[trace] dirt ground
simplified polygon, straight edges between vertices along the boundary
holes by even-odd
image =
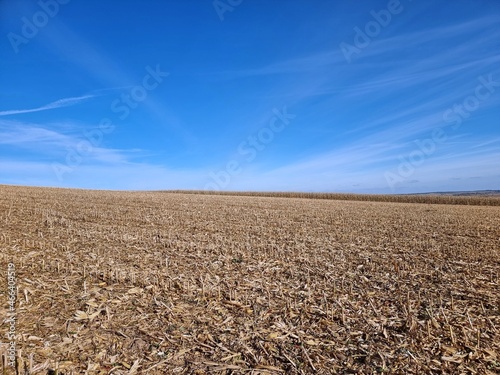
[[[15,345],[17,373],[56,374],[372,374],[380,373],[411,374],[500,374],[500,207],[379,202],[248,196],[203,195],[161,192],[109,192],[0,186],[0,329],[4,374],[16,373],[9,363],[9,345]],[[18,294],[14,305],[8,303],[12,284]]]

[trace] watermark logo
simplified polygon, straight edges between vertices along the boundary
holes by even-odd
[[[18,54],[20,45],[26,44],[38,34],[40,30],[48,24],[50,19],[56,17],[60,10],[60,5],[68,4],[71,0],[41,0],[37,3],[40,9],[32,15],[31,19],[24,17],[21,18],[22,23],[20,35],[13,32],[8,33],[7,37],[15,53]]]
[[[354,54],[359,54],[371,44],[372,40],[378,36],[384,28],[385,28],[390,24],[393,19],[393,16],[400,14],[404,9],[403,5],[401,4],[400,0],[390,0],[387,4],[386,8],[378,11],[372,10],[369,12],[373,19],[367,22],[363,28],[357,26],[353,29],[355,33],[353,39],[353,44],[342,42],[338,45],[348,63],[351,63]]]
[[[400,163],[395,171],[385,171],[384,176],[389,187],[394,193],[397,185],[408,180],[415,172],[417,168],[423,164],[430,157],[435,153],[439,145],[447,142],[448,136],[443,128],[439,127],[432,131],[431,137],[421,140],[415,140],[416,149],[411,152],[406,156],[399,156]],[[459,103],[455,103],[448,109],[443,112],[442,119],[446,122],[452,124],[450,129],[457,130],[462,124],[464,119],[470,118],[472,112],[479,108],[481,103],[489,99],[494,92],[496,87],[500,87],[500,81],[493,81],[492,73],[486,77],[482,76],[478,77],[479,84],[475,87],[474,94],[466,97]]]
[[[469,95],[460,103],[456,103],[449,109],[443,113],[443,120],[449,123],[453,123],[453,129],[455,130],[460,127],[464,119],[469,118],[471,113],[478,109],[480,103],[486,101],[495,92],[495,88],[500,86],[500,82],[493,80],[492,74],[489,74],[486,78],[481,75],[478,79],[479,83],[474,90],[474,95]]]
[[[113,132],[115,128],[113,120],[108,117],[104,117],[99,122],[98,127],[84,132],[84,139],[80,140],[76,145],[67,150],[64,164],[57,162],[52,163],[52,169],[59,181],[62,181],[65,174],[73,172],[77,167],[83,163],[84,158],[90,156],[102,143],[105,135]],[[132,110],[137,108],[139,104],[147,99],[149,92],[157,88],[169,74],[162,71],[158,63],[155,68],[148,66],[145,68],[146,72],[140,84],[135,86],[127,92],[121,94],[120,98],[113,101],[110,106],[110,111],[117,115],[119,120],[125,120],[130,114]]]
[[[17,320],[16,311],[17,289],[16,271],[14,263],[9,263],[7,267],[7,278],[8,294],[7,292],[8,303],[7,318],[5,321],[8,325],[7,335],[7,339],[9,340],[7,352],[7,361],[9,366],[15,367],[16,357],[16,324]]]
[[[272,110],[274,115],[266,126],[260,129],[256,134],[248,136],[247,139],[240,143],[237,149],[238,154],[246,163],[250,163],[257,157],[258,153],[262,151],[274,140],[276,135],[284,130],[297,115],[288,113],[286,105],[281,111],[275,108]],[[226,167],[216,172],[212,172],[209,174],[211,181],[205,185],[204,190],[213,190],[218,191],[229,186],[232,179],[243,171],[242,164],[239,158],[230,160],[226,165]]]
[[[242,0],[214,0],[212,4],[220,20],[220,21],[224,21],[224,14],[228,12],[233,12],[237,6],[238,7],[244,1]]]

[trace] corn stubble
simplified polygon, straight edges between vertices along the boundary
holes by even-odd
[[[16,341],[19,352],[17,373],[87,374],[350,374],[401,373],[491,374],[500,373],[500,300],[499,293],[500,206],[448,205],[248,196],[235,196],[154,192],[114,192],[27,188],[0,186],[0,267],[5,275],[9,261],[16,265],[18,291]],[[7,315],[7,279],[3,276],[0,282],[0,318]],[[0,329],[3,342],[8,326],[3,323]],[[4,374],[15,373],[11,368],[4,368]]]

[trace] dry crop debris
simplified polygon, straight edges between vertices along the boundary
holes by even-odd
[[[5,275],[9,262],[15,263],[18,289],[16,343],[19,350],[18,373],[49,374],[327,374],[491,374],[500,373],[500,302],[499,281],[500,259],[500,207],[329,200],[149,192],[117,192],[49,189],[0,186],[0,268]],[[0,318],[3,322],[7,307],[7,278],[0,278]],[[0,331],[4,343],[7,325],[2,323]],[[6,374],[15,373],[11,368],[4,368]]]

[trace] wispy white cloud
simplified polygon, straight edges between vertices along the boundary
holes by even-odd
[[[444,50],[443,54],[450,56],[455,61],[470,57],[467,53],[473,45],[479,46],[497,39],[500,33],[496,27],[500,19],[494,16],[472,20],[467,22],[441,26],[430,29],[419,30],[386,38],[379,37],[372,41],[366,48],[362,49],[359,56],[364,57],[371,68],[376,67],[382,68],[394,63],[404,61],[403,54],[398,60],[390,59],[382,63],[372,58],[390,53],[393,57],[400,50],[410,50],[434,43],[438,40],[447,41],[452,46],[451,40],[463,36],[474,39],[472,43],[464,45],[463,39],[456,48]],[[277,74],[296,74],[312,72],[318,72],[319,69],[327,67],[332,69],[332,73],[343,71],[352,71],[354,66],[363,68],[364,60],[352,65],[347,63],[340,48],[318,52],[307,56],[297,57],[282,61],[276,61],[263,66],[237,70],[229,70],[214,73],[218,78],[235,79],[243,77],[262,76]],[[438,61],[443,61],[442,56],[433,54],[432,58],[422,60],[425,64],[432,66]],[[489,27],[493,28],[491,32],[485,36],[483,31]],[[470,37],[472,33],[479,33],[481,34]],[[494,54],[494,49],[489,53]],[[321,70],[322,75],[327,78],[324,74]]]
[[[41,124],[13,121],[0,120],[0,145],[9,146],[13,147],[18,150],[29,150],[30,153],[44,158],[51,157],[60,158],[64,159],[69,150],[77,150],[79,143],[86,140],[83,133],[82,129],[75,126],[69,125],[71,131],[64,133]],[[142,151],[137,149],[127,150],[112,148],[108,148],[101,145],[96,145],[82,155],[84,162],[120,163],[125,162],[142,155]]]
[[[495,144],[496,143],[500,143],[500,137],[496,137],[496,138],[489,140],[486,141],[475,145],[471,147],[473,148],[482,148],[487,145]],[[500,145],[499,146],[498,144],[497,149],[500,150]]]
[[[213,73],[217,78],[233,79],[245,77],[262,76],[277,74],[294,74],[311,72],[315,72],[319,69],[337,64],[343,63],[344,59],[340,51],[334,50],[321,52],[308,56],[293,58],[287,60],[274,62],[264,66],[239,70],[229,70]]]
[[[39,107],[28,109],[8,110],[0,111],[0,116],[5,116],[23,114],[43,111],[56,109],[58,108],[67,107],[79,104],[85,101],[96,97],[96,95],[84,95],[84,96],[64,98]]]
[[[0,121],[0,144],[4,145],[19,146],[31,146],[35,144],[40,146],[45,145],[51,147],[55,145],[65,145],[70,143],[70,137],[59,132],[42,127],[35,124],[25,123],[21,123],[17,121]]]
[[[394,56],[395,48],[405,49],[409,50],[416,46],[425,47],[428,45],[433,45],[437,40],[445,43],[449,46],[462,44],[464,37],[468,38],[472,35],[476,37],[480,37],[482,44],[494,41],[498,37],[499,31],[497,26],[500,18],[497,14],[485,17],[479,18],[464,22],[445,25],[432,28],[427,28],[411,32],[398,34],[391,37],[384,38],[380,37],[376,39],[366,48],[358,56],[368,62],[375,57],[387,54]],[[434,63],[439,60],[434,55],[425,60],[429,63]],[[466,54],[452,56],[456,59],[454,60],[471,57]],[[491,44],[492,49],[495,44]],[[463,47],[467,50],[467,45]]]
[[[338,155],[338,160],[316,160],[317,165],[312,164],[290,165],[285,168],[264,171],[255,165],[245,171],[231,182],[230,190],[318,191],[335,191],[375,193],[396,193],[450,190],[450,181],[458,176],[463,180],[470,180],[469,184],[462,184],[463,188],[472,190],[489,189],[500,184],[500,174],[498,169],[499,151],[495,152],[490,149],[475,153],[471,152],[455,153],[434,157],[425,161],[422,165],[417,168],[412,176],[396,186],[396,191],[392,191],[383,174],[388,170],[381,166],[370,168],[365,167],[370,163],[370,156],[376,152],[365,152],[366,160],[360,160],[360,150],[353,151],[352,155]],[[473,180],[472,177],[481,177]],[[342,161],[349,162],[344,165]]]

